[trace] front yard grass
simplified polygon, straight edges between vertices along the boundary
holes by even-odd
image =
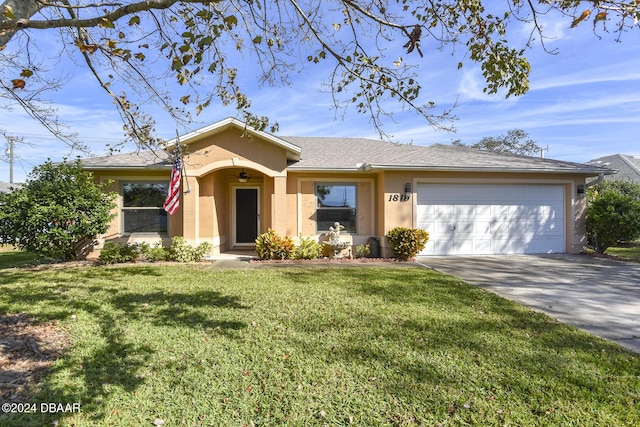
[[[129,266],[32,269],[0,268],[0,314],[27,313],[40,321],[58,321],[74,342],[64,356],[57,361],[31,398],[38,408],[35,414],[12,414],[0,419],[1,426],[47,426],[58,420],[58,426],[150,426],[164,422],[164,426],[339,425],[376,426],[435,425],[640,426],[640,356],[448,276],[419,268],[285,268],[212,271],[205,265],[140,265]],[[80,412],[45,414],[39,410],[43,402],[81,405]]]
[[[0,244],[0,271],[2,269],[14,267],[19,267],[38,263],[40,259],[37,255],[31,253],[20,251],[15,250],[12,246]]]
[[[636,262],[640,262],[640,241],[637,241],[624,244],[620,244],[615,247],[608,248],[606,252],[607,254],[616,256],[624,260]]]

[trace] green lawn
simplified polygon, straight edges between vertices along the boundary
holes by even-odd
[[[0,420],[2,426],[50,426],[55,419],[62,426],[152,426],[155,419],[164,420],[164,426],[326,425],[387,426],[421,425],[464,426],[640,426],[640,356],[450,277],[420,268],[335,268],[315,269],[285,268],[212,271],[204,265],[147,265],[33,270],[10,267],[12,252],[0,253],[0,314],[26,312],[41,320],[57,320],[75,341],[65,356],[58,360],[33,397],[32,402],[81,403],[80,413],[13,415]]]
[[[17,251],[10,246],[6,245],[0,245],[0,269],[15,267],[25,266],[35,264],[37,264],[39,260],[38,256],[31,253]]]
[[[617,256],[623,259],[635,262],[640,262],[640,242],[634,242],[614,247],[608,248],[606,251],[607,254]]]

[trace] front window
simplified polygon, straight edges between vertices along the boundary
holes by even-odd
[[[163,204],[167,194],[168,183],[164,182],[129,182],[122,185],[123,204],[122,213],[123,233],[167,233],[167,213],[163,208]]]
[[[356,184],[340,184],[329,183],[325,184],[316,184],[316,192],[317,204],[316,217],[317,231],[321,233],[329,230],[329,227],[338,222],[345,227],[344,232],[352,233],[356,234]]]

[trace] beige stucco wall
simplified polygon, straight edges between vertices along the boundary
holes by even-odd
[[[285,176],[287,163],[286,150],[270,142],[256,138],[242,137],[239,129],[231,128],[189,144],[184,153],[185,166],[190,174],[200,177],[218,169],[232,167],[250,167],[269,176]]]

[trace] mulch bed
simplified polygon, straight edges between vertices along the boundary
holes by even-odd
[[[57,326],[55,322],[36,323],[34,319],[30,318],[24,313],[0,316],[0,403],[23,403],[27,401],[31,391],[54,361],[60,357],[71,341]]]
[[[393,263],[402,266],[407,265],[411,265],[413,260],[407,262],[403,262],[393,258],[366,258],[368,257],[350,259],[352,258],[344,257],[346,258],[329,259],[331,258],[321,258],[305,260],[265,260],[253,259],[249,261],[250,264],[259,265],[263,264],[266,265],[300,265],[304,266],[325,265],[344,265],[346,266],[351,265],[366,264]]]

